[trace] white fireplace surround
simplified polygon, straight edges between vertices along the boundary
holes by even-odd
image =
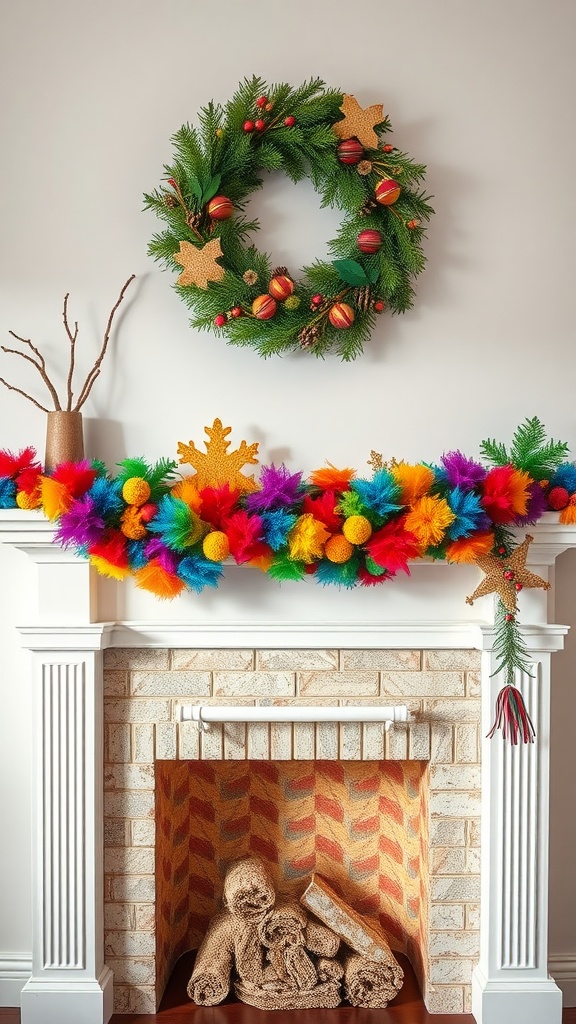
[[[22,1024],[106,1024],[112,1013],[113,975],[104,960],[103,921],[103,654],[108,647],[159,648],[296,647],[472,649],[482,650],[482,737],[487,737],[502,680],[493,675],[493,599],[484,598],[471,609],[463,601],[479,580],[475,567],[418,562],[412,566],[412,577],[357,595],[327,594],[310,581],[282,588],[254,572],[231,566],[218,595],[186,596],[169,606],[137,593],[131,584],[98,580],[88,564],[53,543],[54,527],[38,513],[0,510],[0,542],[17,548],[34,578],[25,620],[14,623],[29,654],[34,713],[33,820],[33,965],[21,997]],[[561,992],[548,973],[547,923],[548,891],[549,750],[551,655],[562,647],[567,627],[553,623],[553,591],[523,591],[520,616],[534,676],[518,675],[517,685],[526,692],[537,735],[535,744],[512,748],[500,739],[482,739],[482,786],[480,958],[473,977],[472,1011],[478,1024],[507,1024],[513,1017],[525,1024],[561,1024]],[[576,544],[576,528],[560,526],[552,513],[533,526],[529,565],[553,583],[555,559]]]

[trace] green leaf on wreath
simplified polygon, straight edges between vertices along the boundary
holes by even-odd
[[[367,268],[366,273],[370,284],[375,285],[377,284],[380,276],[380,270],[378,266],[374,266]]]
[[[197,201],[199,205],[202,205],[202,188],[198,179],[189,174],[188,179],[188,186],[190,191],[193,196]]]
[[[344,282],[353,286],[361,286],[368,285],[370,281],[364,269],[357,261],[350,259],[342,259],[333,261],[333,265]]]
[[[221,174],[215,174],[209,181],[207,185],[203,189],[200,202],[202,206],[209,202],[216,194],[220,186],[221,180]]]

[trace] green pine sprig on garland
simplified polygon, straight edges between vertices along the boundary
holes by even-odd
[[[547,439],[545,428],[538,417],[528,418],[515,431],[509,453],[504,444],[493,439],[484,440],[480,447],[481,453],[488,462],[495,466],[501,466],[510,464],[527,473],[536,481],[548,479],[566,458],[569,450],[568,443]]]
[[[295,89],[285,82],[270,86],[257,75],[241,82],[231,100],[224,105],[211,102],[199,112],[197,127],[186,123],[173,135],[174,159],[164,167],[164,185],[145,195],[145,209],[150,209],[167,225],[149,243],[149,254],[170,270],[185,268],[174,287],[191,312],[190,325],[222,333],[231,344],[253,347],[262,357],[303,349],[319,357],[334,349],[344,361],[355,359],[364,349],[381,311],[405,312],[414,302],[414,279],[426,267],[423,246],[425,226],[434,211],[420,186],[427,168],[384,140],[392,128],[380,105],[354,112],[347,127],[354,98],[326,87],[315,77]],[[345,213],[339,234],[328,243],[332,261],[316,261],[293,278],[286,268],[275,268],[271,256],[259,252],[250,240],[259,223],[246,217],[245,210],[251,195],[262,186],[267,175],[280,171],[296,182],[309,176],[323,206],[337,207]],[[212,276],[195,275],[195,255],[211,240],[219,239],[222,255],[215,258]]]

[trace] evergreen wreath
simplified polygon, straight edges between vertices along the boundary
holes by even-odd
[[[419,185],[427,169],[383,139],[392,130],[381,103],[362,109],[353,96],[325,87],[319,78],[294,88],[285,83],[268,86],[259,76],[244,80],[226,106],[211,102],[199,112],[198,128],[185,123],[173,137],[175,155],[162,187],[145,196],[145,205],[167,223],[167,228],[153,237],[148,252],[167,268],[182,270],[174,288],[192,312],[191,326],[217,330],[231,344],[254,347],[262,357],[302,349],[320,357],[333,348],[346,362],[359,356],[374,327],[377,315],[386,309],[398,314],[412,307],[414,296],[413,278],[425,269],[423,248],[424,226],[434,212]],[[250,235],[260,225],[243,214],[250,195],[263,185],[263,172],[282,171],[295,182],[308,176],[321,198],[321,205],[340,208],[345,215],[337,237],[329,242],[330,262],[317,260],[294,280],[286,267],[273,267],[269,257],[251,244]]]

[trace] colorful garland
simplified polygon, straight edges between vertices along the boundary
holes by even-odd
[[[353,96],[327,89],[319,78],[294,89],[285,83],[268,86],[260,77],[244,81],[224,108],[212,102],[200,112],[198,129],[186,124],[174,135],[175,159],[166,169],[166,186],[145,196],[145,204],[169,225],[152,239],[148,252],[168,268],[181,270],[175,288],[192,312],[191,326],[214,329],[233,344],[254,347],[262,357],[302,348],[320,357],[333,347],[345,361],[358,357],[375,324],[376,316],[385,309],[402,313],[413,305],[413,278],[424,269],[423,226],[434,212],[418,186],[426,169],[382,138],[392,129],[380,103],[362,109]],[[329,243],[332,262],[315,261],[295,281],[284,266],[273,269],[268,256],[258,251],[248,240],[258,224],[243,217],[248,196],[262,186],[262,173],[281,170],[294,181],[309,177],[324,206],[336,206],[345,213],[339,235]]]
[[[310,575],[320,584],[348,587],[382,585],[401,572],[410,574],[409,561],[424,558],[477,564],[486,575],[467,602],[489,593],[499,597],[495,639],[498,672],[506,673],[495,724],[512,742],[532,740],[531,722],[513,682],[516,668],[528,672],[528,657],[517,620],[517,594],[525,587],[549,587],[546,582],[525,568],[530,536],[517,547],[510,529],[536,522],[545,511],[556,510],[562,523],[576,523],[576,464],[564,461],[569,447],[564,442],[547,441],[537,417],[518,427],[510,450],[492,440],[480,445],[487,466],[452,450],[436,464],[385,463],[377,452],[371,454],[372,475],[360,478],[352,469],[320,468],[304,481],[302,473],[292,473],[284,466],[262,466],[258,482],[242,470],[256,462],[257,445],[244,443],[229,453],[228,429],[218,419],[206,432],[209,438],[204,454],[191,442],[177,446],[181,464],[191,465],[196,472],[175,478],[177,462],[163,459],[152,467],[142,458],[124,460],[114,476],[99,462],[62,463],[47,476],[30,447],[17,454],[0,451],[0,508],[39,509],[57,525],[56,541],[90,561],[100,573],[121,580],[131,575],[137,585],[161,598],[173,598],[185,590],[198,592],[219,585],[226,559],[260,569],[277,581],[300,580]]]

